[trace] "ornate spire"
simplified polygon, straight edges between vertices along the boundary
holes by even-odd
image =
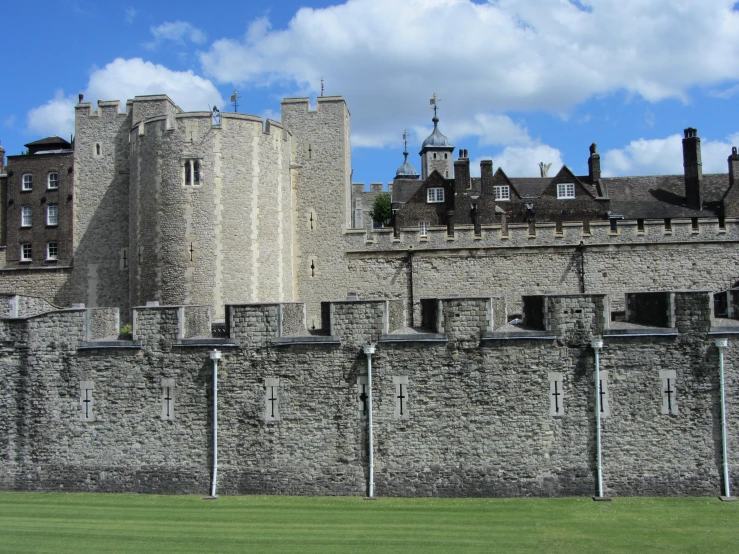
[[[402,165],[396,172],[396,178],[418,178],[418,174],[415,169],[408,161],[407,140],[407,130],[404,130],[403,136],[404,142],[404,161]]]

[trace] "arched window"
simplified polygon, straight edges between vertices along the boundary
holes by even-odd
[[[200,162],[196,160],[193,164],[193,184],[199,184],[200,182]]]

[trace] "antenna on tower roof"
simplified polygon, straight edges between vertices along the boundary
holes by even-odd
[[[234,92],[232,96],[231,94],[230,100],[233,105],[235,114],[238,110],[238,100],[240,97],[237,90],[234,90]]]
[[[320,96],[323,97],[324,95],[324,79],[322,76],[321,81],[321,92]]]

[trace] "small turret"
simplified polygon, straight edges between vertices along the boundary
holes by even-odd
[[[395,178],[412,179],[418,179],[419,175],[415,169],[408,161],[407,140],[407,131],[404,131],[403,137],[404,139],[404,162],[396,172]]]
[[[454,147],[447,138],[439,131],[438,127],[439,119],[437,115],[438,103],[439,99],[434,95],[430,102],[434,110],[434,117],[431,119],[434,124],[434,128],[431,134],[424,140],[420,154],[422,159],[422,179],[426,179],[434,170],[438,171],[444,178],[453,178],[453,155]]]

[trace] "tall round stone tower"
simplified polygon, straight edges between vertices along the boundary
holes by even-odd
[[[200,304],[214,306],[214,319],[222,319],[224,304],[293,300],[292,235],[293,216],[290,165],[292,138],[280,123],[245,114],[200,112],[186,113],[149,105],[171,102],[167,97],[137,97],[133,102],[133,118],[130,136],[129,248],[128,255],[131,304],[137,306],[153,299],[165,304]]]

